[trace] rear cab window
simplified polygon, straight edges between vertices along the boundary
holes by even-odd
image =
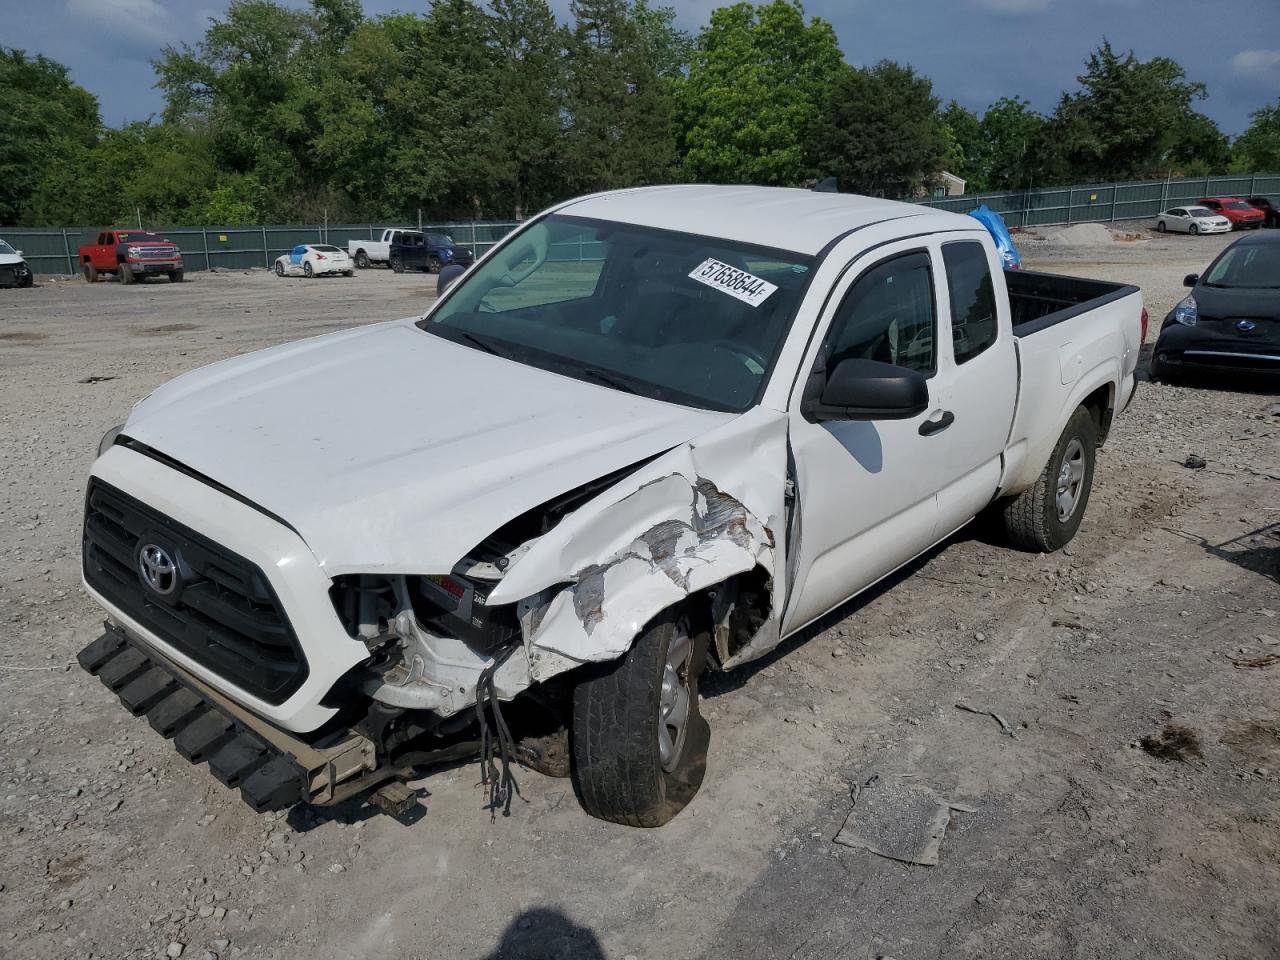
[[[979,355],[997,341],[999,331],[993,280],[985,248],[979,241],[958,241],[942,244],[943,263],[946,273],[951,315],[953,346],[956,364],[962,364]]]

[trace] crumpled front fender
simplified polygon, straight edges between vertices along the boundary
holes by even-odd
[[[675,448],[579,510],[533,544],[511,566],[487,600],[492,604],[514,602],[545,592],[551,599],[525,620],[531,670],[536,680],[579,663],[613,659],[624,654],[647,621],[690,595],[760,566],[771,574],[782,560],[778,533],[784,513],[785,454],[785,417],[776,411],[758,407],[698,440]],[[539,670],[539,649],[555,655]]]

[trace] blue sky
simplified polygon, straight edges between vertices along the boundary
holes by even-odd
[[[1181,62],[1192,79],[1207,83],[1210,97],[1199,106],[1229,134],[1239,134],[1248,124],[1248,113],[1280,98],[1280,2],[1276,0],[843,0],[809,0],[804,9],[833,23],[847,60],[860,65],[888,58],[911,64],[933,79],[936,94],[979,111],[1002,95],[1021,95],[1042,111],[1051,111],[1063,89],[1073,89],[1087,53],[1106,37],[1119,49],[1133,48],[1142,59],[1164,54]],[[67,65],[74,79],[99,97],[104,118],[110,124],[149,117],[163,107],[149,62],[166,44],[198,41],[209,19],[225,10],[225,0],[45,0],[41,3],[3,1],[0,44],[46,55]],[[708,0],[675,2],[681,25],[695,32],[718,3]],[[426,10],[427,0],[364,0],[367,13]],[[568,0],[551,0],[562,17],[568,10]]]

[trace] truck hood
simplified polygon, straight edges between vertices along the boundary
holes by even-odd
[[[448,571],[474,546],[508,520],[568,490],[679,445],[735,417],[635,396],[510,361],[424,333],[411,318],[284,345],[225,361],[179,376],[138,403],[123,433],[206,476],[284,520],[304,539],[329,576],[355,572],[435,573]]]

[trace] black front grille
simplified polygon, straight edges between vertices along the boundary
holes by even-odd
[[[134,498],[95,478],[88,488],[83,534],[83,562],[86,581],[111,602],[172,646],[245,691],[269,703],[280,704],[301,686],[307,675],[307,665],[294,632],[266,576],[256,565],[149,507]],[[177,586],[169,596],[162,595],[143,581],[138,554],[147,545],[155,545],[172,558],[178,569]]]

